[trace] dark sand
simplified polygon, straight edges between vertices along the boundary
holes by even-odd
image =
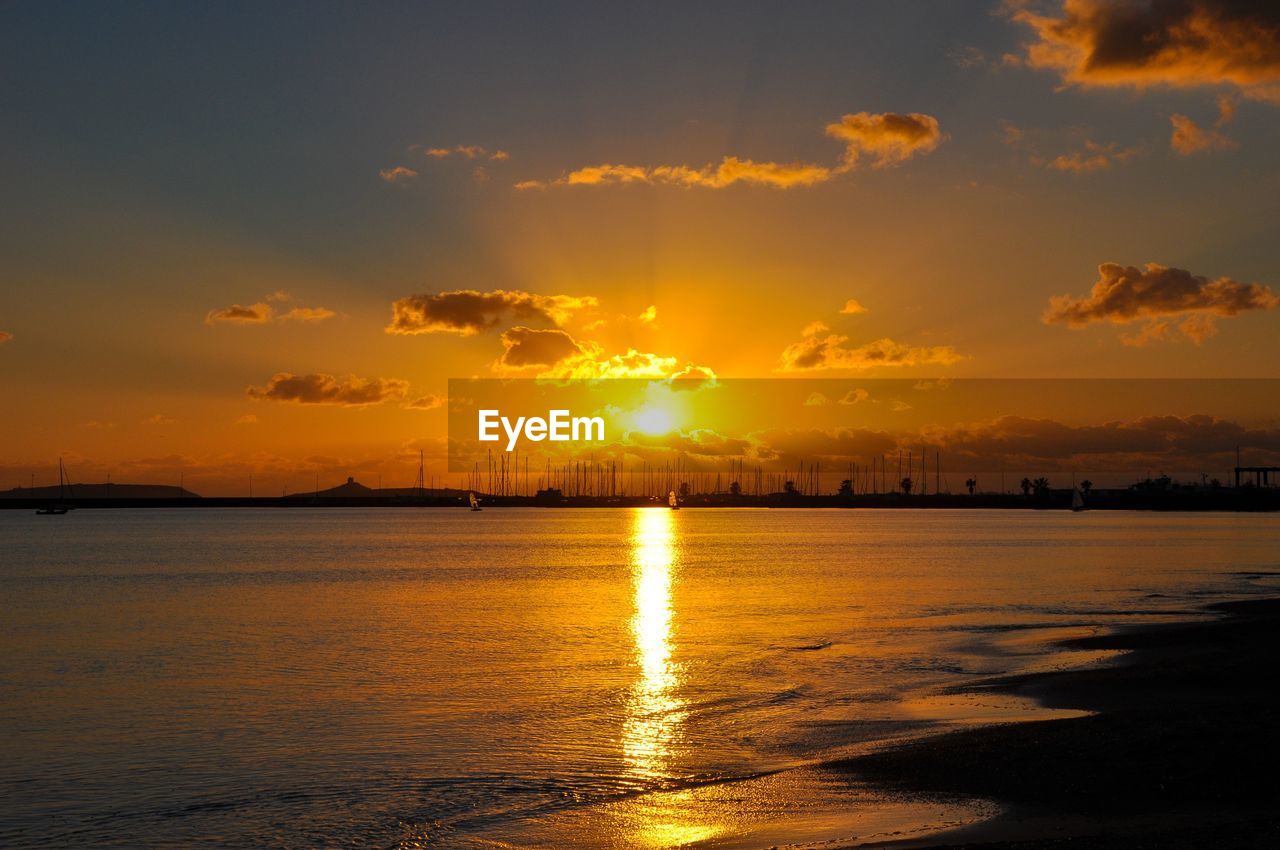
[[[1221,617],[1214,621],[1141,628],[1068,642],[1078,648],[1132,650],[1112,667],[993,679],[974,686],[1031,696],[1050,707],[1088,709],[1098,715],[987,727],[954,732],[839,763],[837,768],[902,792],[982,797],[1004,802],[1008,812],[992,821],[925,841],[899,842],[899,847],[1044,848],[1141,848],[1280,847],[1280,715],[1275,694],[1280,678],[1280,603],[1280,599],[1221,604],[1209,609]]]

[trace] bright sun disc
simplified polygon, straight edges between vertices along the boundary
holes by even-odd
[[[671,416],[667,411],[652,407],[645,407],[636,412],[633,417],[633,425],[642,432],[655,435],[669,432],[675,427]]]

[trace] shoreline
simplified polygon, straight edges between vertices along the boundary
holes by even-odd
[[[1071,492],[1066,490],[1045,498],[1006,494],[916,494],[821,495],[813,496],[774,494],[759,496],[696,495],[681,500],[680,509],[863,509],[1072,511]],[[265,509],[313,508],[451,508],[459,511],[470,507],[466,493],[457,495],[413,497],[393,496],[335,497],[301,495],[258,497],[208,497],[192,496],[118,498],[108,497],[0,497],[0,510],[35,510],[59,503],[73,510],[258,508]],[[1268,513],[1280,511],[1280,487],[1262,490],[1233,490],[1188,494],[1172,492],[1151,493],[1136,491],[1089,498],[1087,512],[1135,511],[1154,512]],[[479,496],[483,510],[513,508],[642,508],[669,509],[665,498],[637,496],[577,496],[552,499],[536,496]]]
[[[858,845],[889,848],[1053,848],[1240,847],[1273,846],[1280,841],[1280,714],[1269,695],[1280,641],[1280,597],[1208,605],[1217,619],[1124,628],[1107,634],[1062,641],[1060,647],[1128,651],[1116,662],[1104,667],[1017,675],[980,681],[958,688],[957,692],[997,692],[1034,698],[1046,708],[1071,708],[1095,712],[1079,718],[1038,720],[952,731],[824,766],[895,793],[995,801],[1005,811],[991,820],[925,838]]]

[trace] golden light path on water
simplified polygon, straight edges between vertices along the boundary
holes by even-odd
[[[674,612],[672,602],[672,590],[679,549],[675,515],[668,509],[636,509],[632,529],[632,580],[634,588],[634,610],[631,627],[639,676],[633,685],[622,732],[622,748],[630,769],[637,777],[650,780],[670,777],[672,749],[678,743],[686,713],[677,689],[680,682],[679,666],[672,661]],[[679,791],[642,797],[625,818],[637,842],[656,847],[678,846],[707,839],[721,831],[720,827],[707,823],[704,811],[700,822],[691,822],[696,812],[691,793]]]
[[[633,773],[648,779],[663,777],[673,741],[679,732],[681,702],[673,692],[677,682],[677,673],[671,660],[673,614],[671,605],[672,573],[675,557],[672,511],[660,509],[636,509],[632,534],[632,555],[634,606],[631,628],[640,675],[633,687],[623,731],[623,751]]]

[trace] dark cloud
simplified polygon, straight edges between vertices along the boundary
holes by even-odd
[[[687,433],[674,432],[660,435],[651,435],[636,430],[627,433],[628,449],[633,451],[637,448],[662,448],[687,455],[707,457],[743,457],[752,447],[751,442],[745,439],[727,437],[711,429],[696,429]]]
[[[928,429],[923,437],[949,456],[993,464],[1004,464],[1012,468],[1030,468],[1038,466],[1065,467],[1071,462],[1111,460],[1107,463],[1130,468],[1148,466],[1173,469],[1216,468],[1233,462],[1236,447],[1267,453],[1267,458],[1280,451],[1280,431],[1245,427],[1238,423],[1201,414],[1184,417],[1166,415],[1097,424],[1073,425],[1047,419],[1006,416],[985,423]]]
[[[208,325],[223,323],[240,324],[262,324],[272,320],[274,313],[273,308],[267,303],[257,303],[247,306],[235,304],[227,308],[211,310],[207,313],[205,321]]]
[[[1280,103],[1280,4],[1267,0],[1147,0],[1143,2],[1116,2],[1112,0],[1064,0],[1056,14],[1041,15],[1026,7],[1015,10],[1014,19],[1034,29],[1036,40],[1028,46],[1025,61],[1028,66],[1057,71],[1067,84],[1143,88],[1159,85],[1178,87],[1232,85],[1251,98]]]
[[[379,378],[363,379],[352,376],[342,380],[327,374],[294,375],[285,371],[273,376],[264,387],[248,387],[246,393],[249,397],[258,400],[268,400],[309,404],[328,404],[348,406],[364,406],[404,398],[408,389],[408,383],[398,379]]]
[[[501,339],[504,350],[496,365],[498,369],[522,369],[534,366],[549,366],[583,353],[583,349],[567,332],[557,329],[536,329],[518,326],[503,332]]]
[[[755,454],[761,460],[788,463],[798,460],[867,458],[896,450],[899,440],[888,432],[857,428],[831,429],[771,429],[750,434]]]
[[[1167,337],[1173,327],[1166,317],[1181,316],[1185,320],[1176,327],[1186,336],[1198,342],[1213,334],[1214,317],[1231,317],[1250,310],[1271,309],[1280,305],[1280,298],[1270,288],[1256,283],[1244,284],[1225,277],[1210,279],[1179,269],[1149,263],[1143,268],[1106,263],[1099,266],[1099,277],[1087,297],[1077,298],[1067,295],[1053,297],[1042,319],[1047,324],[1064,324],[1075,329],[1096,322],[1126,324],[1141,320],[1149,320],[1148,330],[1133,339],[1138,344]]]
[[[474,290],[454,290],[438,293],[413,295],[394,301],[392,322],[385,331],[394,334],[452,333],[468,336],[496,327],[509,318],[560,325],[575,312],[597,306],[596,298],[559,295],[543,295],[520,291],[497,290],[486,292]]]
[[[674,390],[689,391],[714,387],[717,381],[717,377],[714,371],[708,367],[687,363],[684,368],[671,375],[666,382]]]

